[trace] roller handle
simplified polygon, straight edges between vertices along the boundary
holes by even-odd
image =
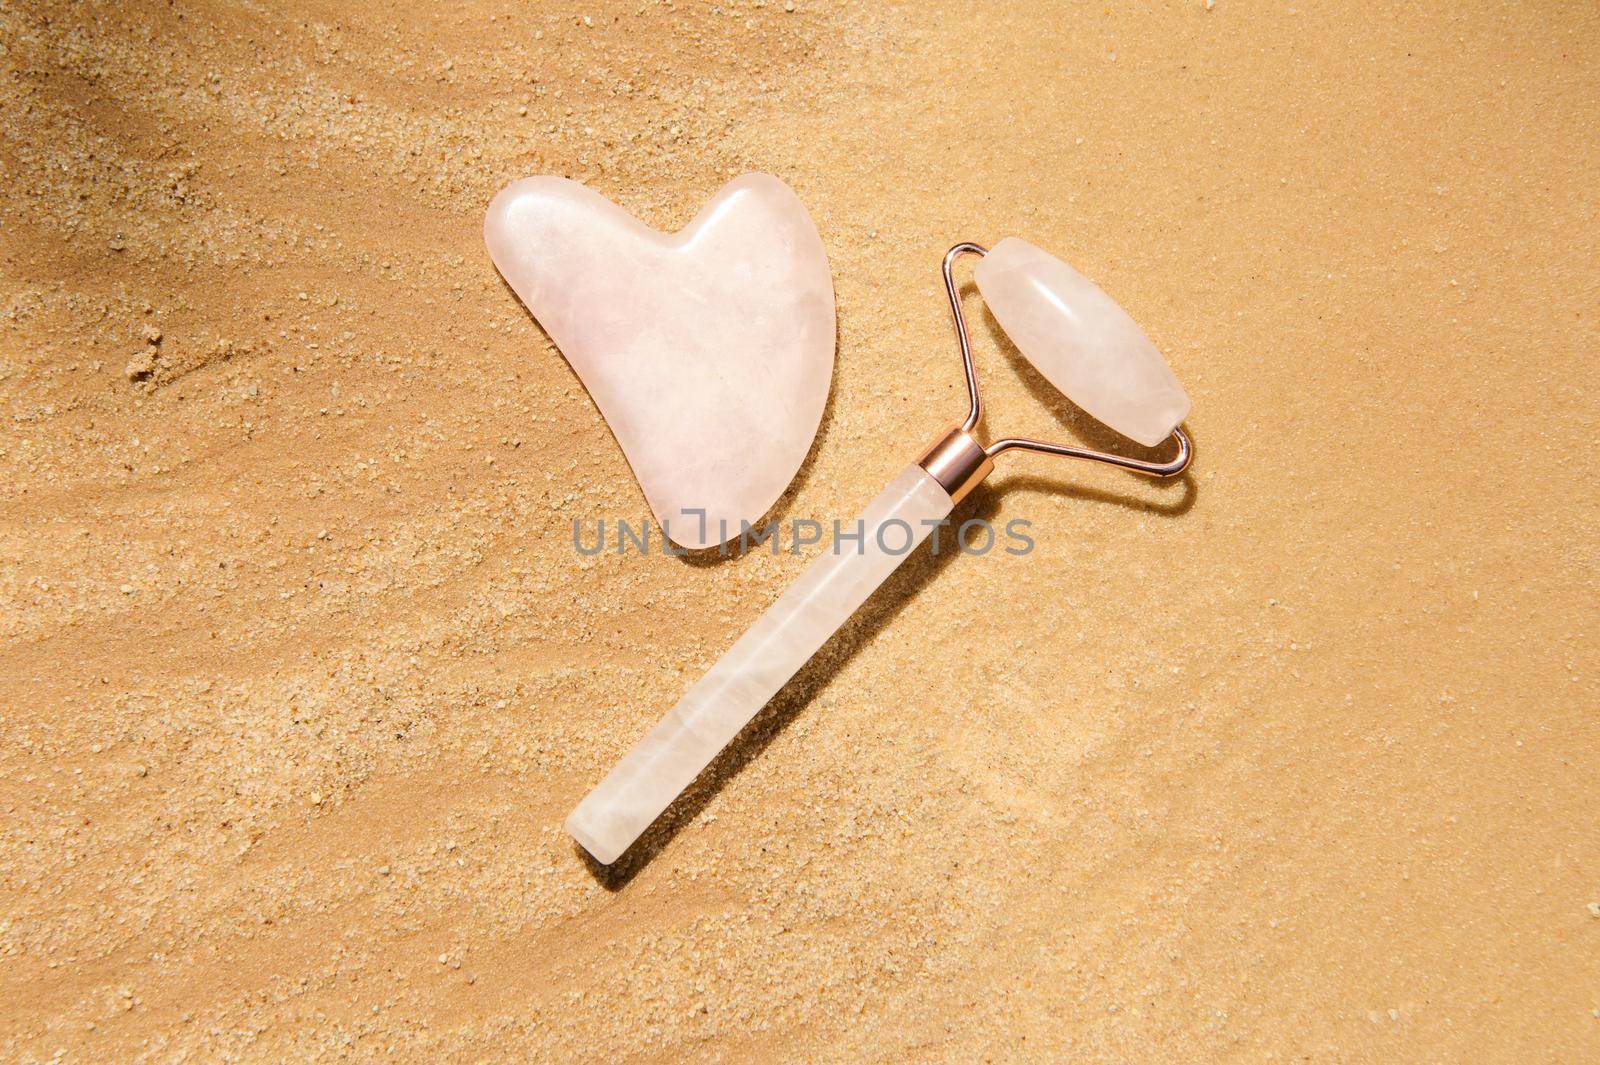
[[[856,525],[845,526],[829,550],[817,558],[569,815],[564,827],[598,862],[609,865],[616,860],[699,774],[954,508],[950,494],[920,466],[912,463],[869,504]]]

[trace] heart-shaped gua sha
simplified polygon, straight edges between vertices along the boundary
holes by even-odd
[[[776,176],[749,173],[726,184],[684,229],[670,234],[653,230],[583,184],[550,175],[519,180],[498,193],[489,207],[484,236],[494,264],[574,368],[609,424],[659,521],[676,544],[694,550],[724,543],[766,513],[798,471],[818,428],[831,380],[835,343],[835,313],[830,271],[821,238],[796,194]]]

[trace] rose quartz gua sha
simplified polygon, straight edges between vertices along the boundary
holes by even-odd
[[[943,275],[959,338],[970,403],[966,421],[945,431],[868,506],[847,541],[839,537],[709,670],[571,813],[565,829],[602,865],[615,861],[918,545],[993,468],[994,456],[1012,449],[1094,460],[1158,478],[1178,476],[1189,464],[1192,446],[1179,424],[1189,411],[1189,400],[1149,339],[1104,292],[1063,262],[1018,239],[1007,238],[990,253],[976,244],[958,244],[944,256]],[[1155,462],[1031,439],[1005,438],[985,446],[975,436],[983,414],[980,395],[952,265],[963,252],[983,256],[975,271],[979,289],[1021,352],[1085,410],[1123,434],[1151,446],[1173,437],[1177,451],[1171,461]]]
[[[656,517],[674,542],[689,550],[710,547],[739,536],[742,521],[756,525],[796,474],[817,431],[830,384],[835,344],[834,298],[827,258],[819,234],[794,191],[771,174],[747,174],[726,184],[685,228],[671,235],[651,229],[599,194],[576,182],[550,175],[517,180],[493,198],[485,224],[485,240],[495,265],[573,367],[613,431]]]

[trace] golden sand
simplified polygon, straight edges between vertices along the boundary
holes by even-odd
[[[1595,374],[1600,368],[1600,17],[1591,5],[1054,5],[603,2],[531,11],[520,4],[5,3],[0,21],[0,1058],[610,1060],[1572,1061],[1600,1059],[1600,762]],[[602,874],[559,829],[564,813],[805,564],[759,551],[724,563],[574,554],[571,518],[639,519],[645,503],[583,389],[496,275],[480,244],[483,206],[508,179],[544,171],[580,178],[660,227],[681,225],[730,174],[778,173],[810,206],[832,258],[840,311],[837,378],[819,442],[780,515],[848,518],[965,402],[936,262],[949,243],[1023,235],[1095,277],[1161,345],[1193,397],[1194,473],[1165,488],[1112,471],[1011,456],[963,513],[1034,522],[1031,556],[915,558],[618,871]],[[997,429],[1104,440],[1034,378],[983,317],[975,333]]]

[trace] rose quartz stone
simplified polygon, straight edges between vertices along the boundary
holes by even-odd
[[[609,424],[655,515],[679,546],[700,550],[738,537],[742,522],[755,524],[778,499],[801,465],[815,436],[830,386],[835,344],[834,296],[825,248],[801,201],[785,183],[769,174],[746,174],[726,184],[684,229],[670,234],[651,229],[599,194],[577,182],[549,175],[518,180],[499,193],[489,207],[484,236],[495,265],[573,367]]]
[[[1109,295],[1069,265],[1017,237],[1002,239],[976,266],[975,279],[991,312],[1021,353],[1058,389],[1100,422],[1148,447],[1161,443],[1189,414],[1190,400],[1158,350],[1143,331]]]

